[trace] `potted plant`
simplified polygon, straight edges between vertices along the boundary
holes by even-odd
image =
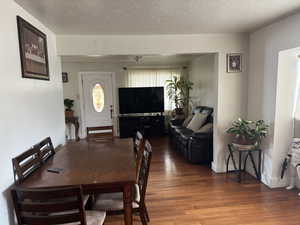
[[[74,105],[74,100],[66,98],[65,100],[64,98],[65,112],[65,116],[68,117],[73,117],[74,115],[74,111],[72,109]]]
[[[268,133],[268,129],[269,127],[263,120],[253,121],[252,121],[239,118],[233,122],[232,125],[226,132],[233,135],[234,137],[233,144],[237,147],[247,149],[256,148],[254,147],[259,147],[262,141],[262,139],[266,137]]]
[[[171,101],[175,103],[175,108],[173,111],[174,116],[177,117],[184,117],[184,114],[188,115],[189,102],[190,98],[189,93],[192,88],[193,84],[193,83],[183,77],[179,78],[175,76],[170,80],[167,80],[167,86],[168,96]]]

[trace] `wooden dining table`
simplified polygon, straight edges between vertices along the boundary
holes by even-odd
[[[69,143],[59,151],[40,168],[20,184],[18,186],[29,188],[37,188],[64,187],[74,185],[81,185],[84,194],[92,194],[114,192],[123,192],[124,210],[124,217],[125,225],[132,225],[132,188],[136,179],[136,170],[135,159],[133,149],[132,140],[128,139],[121,139],[115,138],[113,141],[104,143],[89,143],[85,142]],[[54,173],[47,170],[52,168],[57,168],[61,170],[59,173]]]

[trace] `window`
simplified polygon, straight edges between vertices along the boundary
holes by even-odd
[[[92,91],[93,105],[96,112],[102,112],[104,107],[104,92],[102,87],[98,82],[94,87]]]
[[[135,70],[128,70],[127,78],[126,79],[125,83],[127,87],[159,87],[163,86],[164,88],[164,93],[165,111],[170,110],[172,110],[172,103],[169,99],[167,94],[166,85],[166,80],[172,79],[173,76],[181,77],[181,70],[177,69],[137,69]]]

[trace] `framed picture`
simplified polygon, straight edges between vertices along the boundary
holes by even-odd
[[[227,54],[227,72],[230,73],[237,73],[242,72],[242,54],[236,53],[232,54]]]
[[[49,68],[48,61],[47,42],[47,38],[45,34],[34,27],[23,19],[17,15],[18,33],[19,37],[20,59],[21,57],[22,77],[25,78],[31,78],[36,79],[49,80]]]
[[[64,72],[62,72],[62,79],[63,83],[67,83],[68,81],[68,73]]]

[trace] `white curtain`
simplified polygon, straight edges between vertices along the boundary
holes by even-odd
[[[166,80],[170,80],[171,78],[175,76],[179,78],[181,75],[181,70],[179,69],[135,69],[133,70],[128,70],[127,73],[125,80],[126,87],[164,87],[164,95],[165,111],[171,110],[175,107],[173,107],[173,103],[169,100],[167,93],[166,84]]]

